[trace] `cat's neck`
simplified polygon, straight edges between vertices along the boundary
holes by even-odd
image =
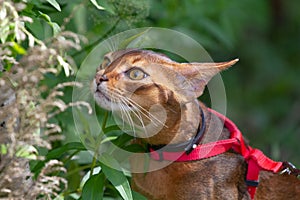
[[[159,131],[151,137],[143,139],[148,143],[152,145],[156,145],[177,144],[183,142],[188,141],[196,135],[201,120],[200,113],[200,109],[199,104],[197,100],[181,105],[176,102],[174,102],[163,105],[165,114],[166,115],[166,119],[164,124]]]
[[[213,142],[221,139],[225,139],[229,138],[230,134],[228,130],[224,128],[224,122],[220,120],[217,116],[211,114],[208,110],[206,106],[202,103],[195,99],[195,101],[190,102],[180,106],[180,105],[169,104],[164,106],[167,116],[165,126],[153,136],[148,138],[144,138],[144,141],[149,144],[154,145],[178,144],[186,142],[192,139],[197,133],[198,128],[202,126],[201,121],[202,121],[200,108],[203,112],[205,117],[206,129],[204,133],[200,143],[204,143]]]

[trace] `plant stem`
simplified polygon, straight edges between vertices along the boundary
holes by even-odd
[[[98,150],[101,143],[101,140],[98,140],[98,142],[96,146],[94,156],[92,161],[90,173],[90,178],[93,174],[94,168],[95,168],[98,155]],[[108,117],[108,111],[105,111],[104,116],[103,122],[102,124],[101,131],[98,137],[102,137],[104,134],[104,129],[105,129]]]
[[[76,173],[89,168],[92,166],[90,165],[86,165],[79,167],[74,169],[74,170],[68,172],[65,177],[68,177],[75,173]]]
[[[106,128],[106,124],[108,119],[108,111],[105,111],[104,115],[103,124],[102,122],[102,127],[100,128],[102,128],[101,132],[104,133],[104,129]]]
[[[70,161],[74,155],[78,154],[81,150],[77,150],[75,151],[61,162],[66,163]]]

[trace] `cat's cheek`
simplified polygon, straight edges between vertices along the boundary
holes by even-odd
[[[102,94],[98,92],[94,93],[94,98],[97,104],[102,108],[107,110],[111,110],[111,102],[107,100],[105,96]]]

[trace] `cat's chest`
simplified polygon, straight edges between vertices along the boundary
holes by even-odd
[[[175,162],[162,169],[144,174],[133,174],[133,181],[134,189],[143,194],[150,199],[195,199],[196,196],[199,199],[213,199],[213,195],[223,196],[225,192],[227,193],[231,191],[237,195],[236,191],[241,189],[236,187],[237,183],[244,181],[239,179],[244,172],[243,161],[239,156],[232,153],[226,153],[215,157],[193,162]],[[157,165],[157,161],[150,161],[150,165]],[[246,195],[246,187],[244,187],[245,193]],[[220,185],[224,185],[221,188]]]

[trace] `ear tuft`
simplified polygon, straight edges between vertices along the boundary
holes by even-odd
[[[236,59],[226,62],[215,63],[217,68],[221,69],[219,70],[221,71],[227,69],[238,62],[239,60],[237,57]]]
[[[182,63],[180,67],[175,69],[184,76],[192,85],[195,91],[195,94],[197,97],[202,95],[204,89],[206,84],[210,81],[213,76],[222,71],[227,69],[239,61],[239,59],[235,59],[227,62],[211,63]]]

